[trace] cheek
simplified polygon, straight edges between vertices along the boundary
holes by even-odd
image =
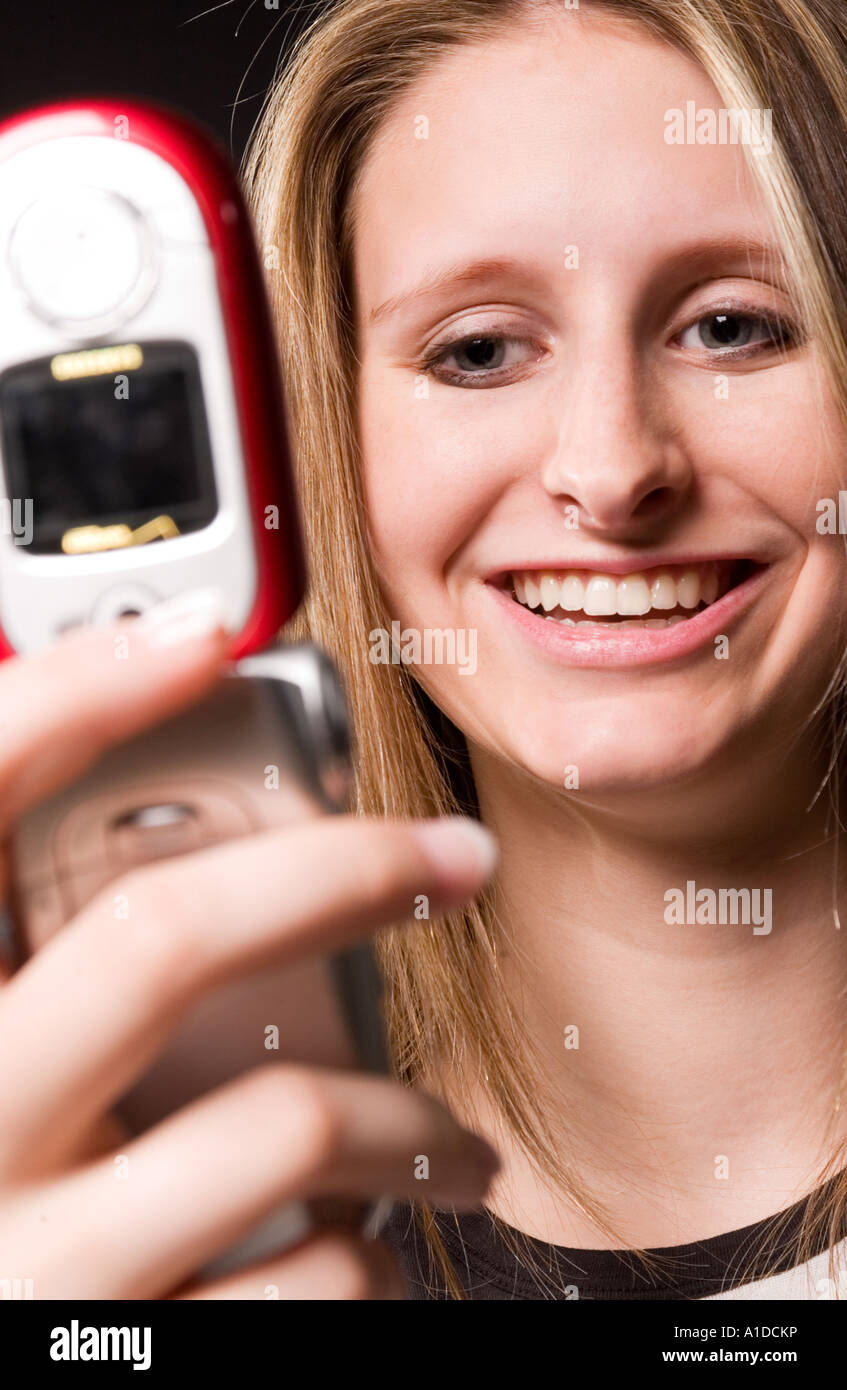
[[[679,388],[673,406],[684,444],[702,479],[725,478],[794,531],[812,541],[816,534],[817,500],[839,487],[838,478],[844,478],[847,440],[833,395],[826,383],[820,365],[821,393],[820,404],[816,392],[816,363],[811,360],[785,365],[776,375],[765,370],[744,378],[715,374],[694,385]]]
[[[777,390],[768,372],[747,380],[739,390],[730,378],[728,399],[714,402],[710,410],[711,433],[705,433],[706,420],[699,420],[701,438],[708,441],[698,450],[705,469],[728,476],[748,494],[751,507],[770,515],[796,536],[798,569],[779,646],[797,641],[799,630],[816,634],[815,654],[807,650],[806,662],[809,676],[817,663],[821,677],[839,656],[845,616],[844,589],[847,573],[847,550],[844,536],[821,533],[821,499],[832,499],[838,515],[838,495],[847,480],[847,437],[834,396],[819,362],[807,362],[780,371]],[[689,408],[689,425],[697,420],[697,411]]]
[[[388,597],[427,594],[427,602],[438,602],[434,590],[438,585],[445,591],[445,572],[453,567],[458,553],[479,531],[498,506],[499,499],[542,447],[524,426],[517,430],[513,414],[492,407],[492,392],[452,390],[430,383],[428,396],[421,390],[421,379],[406,375],[401,386],[390,380],[391,373],[363,372],[360,380],[358,425],[362,481],[372,552]]]
[[[360,383],[358,424],[362,483],[373,555],[384,583],[394,589],[410,563],[417,568],[425,558],[434,565],[443,530],[449,520],[445,483],[449,470],[449,450],[431,420],[430,401],[416,399],[411,377],[402,389],[384,375],[363,373]]]

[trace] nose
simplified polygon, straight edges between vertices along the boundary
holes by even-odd
[[[560,418],[556,447],[544,466],[543,483],[547,491],[563,505],[577,508],[578,527],[608,537],[633,539],[666,523],[683,505],[693,486],[692,460],[666,415],[659,387],[638,358],[636,349],[626,344],[610,359],[607,342],[604,352],[582,356],[571,377]]]

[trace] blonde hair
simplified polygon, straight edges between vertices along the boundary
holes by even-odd
[[[523,18],[542,15],[546,6],[522,0],[341,0],[326,6],[298,39],[272,87],[244,167],[278,329],[311,570],[311,594],[285,635],[315,639],[335,658],[345,680],[358,740],[357,805],[360,812],[400,818],[478,812],[464,738],[402,666],[372,664],[367,658],[369,632],[390,626],[371,557],[359,477],[356,424],[356,347],[352,304],[353,192],[371,140],[399,97],[450,49],[495,38]],[[847,421],[847,32],[837,0],[591,0],[586,7],[641,26],[690,55],[712,79],[727,108],[774,110],[773,156],[748,160],[773,216],[805,329],[818,338]],[[457,1076],[480,1075],[495,1112],[541,1174],[622,1247],[627,1245],[562,1155],[546,1120],[540,1059],[499,982],[497,892],[491,887],[463,911],[384,934],[379,947],[386,980],[387,1012],[398,1078],[435,1089],[442,1067]],[[801,1261],[825,1238],[832,1258],[847,1204],[846,1172],[806,1214],[796,1253]],[[464,1297],[430,1209],[419,1202],[418,1218],[447,1296]],[[835,1153],[819,1175],[821,1182],[840,1159]]]

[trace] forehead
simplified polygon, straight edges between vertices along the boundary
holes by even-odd
[[[709,78],[692,59],[639,28],[583,11],[565,11],[519,23],[493,41],[450,49],[401,99],[379,129],[360,172],[354,197],[356,287],[362,309],[407,288],[410,271],[468,258],[510,256],[560,261],[566,247],[574,245],[607,269],[616,266],[624,276],[646,260],[657,260],[698,235],[766,238],[769,225],[760,194],[739,144],[668,144],[667,112],[690,103],[718,112],[723,104]]]

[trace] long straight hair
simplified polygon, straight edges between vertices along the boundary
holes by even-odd
[[[245,173],[277,324],[311,570],[310,596],[285,635],[315,639],[335,658],[345,680],[358,739],[355,798],[359,812],[401,818],[479,812],[464,739],[403,667],[369,661],[368,633],[391,627],[370,552],[360,476],[356,423],[357,352],[352,295],[352,193],[373,137],[400,97],[452,48],[489,41],[562,5],[518,0],[338,0],[320,7],[291,50],[271,87],[246,160]],[[772,215],[804,329],[819,340],[824,363],[847,423],[847,30],[843,0],[590,0],[581,7],[645,29],[698,61],[729,109],[774,111],[773,149],[767,159],[746,156]],[[487,888],[466,909],[381,934],[379,950],[386,981],[387,1016],[398,1078],[438,1091],[438,1073],[481,1078],[494,1112],[548,1185],[559,1191],[622,1248],[627,1246],[600,1203],[581,1182],[559,1133],[554,1136],[544,1114],[555,1114],[555,1099],[546,1092],[540,1056],[499,980],[497,943],[503,940],[495,888]],[[810,1203],[798,1240],[797,1261],[827,1244],[830,1276],[838,1296],[834,1249],[844,1230],[847,1171]],[[424,1201],[414,1203],[439,1296],[464,1297],[432,1211]],[[825,713],[838,708],[831,735],[833,770],[841,747],[843,670],[835,672]],[[836,1148],[818,1176],[821,1184],[843,1161]],[[523,1242],[511,1242],[516,1256],[528,1260]],[[490,1216],[502,1236],[512,1239],[509,1227]],[[559,1119],[578,1134],[578,1116]]]

